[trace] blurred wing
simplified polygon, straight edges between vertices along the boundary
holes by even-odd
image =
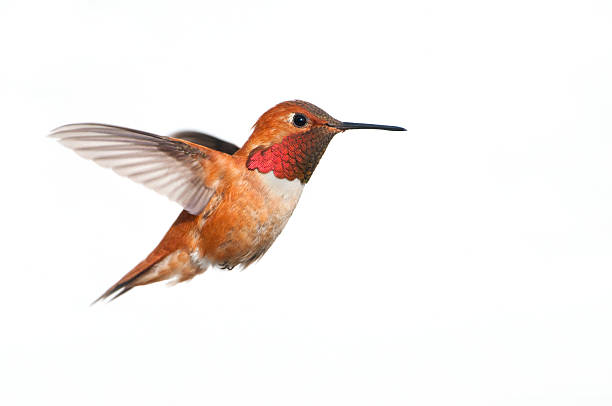
[[[57,139],[63,145],[74,150],[78,154],[97,163],[146,186],[180,204],[189,212],[195,215],[203,211],[214,191],[206,186],[204,166],[209,157],[206,152],[180,141],[132,129],[101,124],[72,124],[60,127],[52,131],[50,136]]]
[[[170,137],[188,141],[205,147],[231,155],[235,153],[240,148],[234,144],[205,133],[194,131],[181,131],[170,135]]]

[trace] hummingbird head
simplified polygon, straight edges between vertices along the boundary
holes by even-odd
[[[351,129],[378,129],[394,131],[406,131],[400,127],[383,125],[343,122],[335,119],[318,107],[305,101],[295,100],[280,103],[263,114],[258,120],[254,126],[253,132],[249,139],[237,154],[247,155],[247,169],[266,173],[272,171],[277,178],[290,180],[298,179],[304,184],[308,181],[332,138],[338,133]]]

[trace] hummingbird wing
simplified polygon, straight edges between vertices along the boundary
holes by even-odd
[[[232,143],[220,139],[208,134],[196,131],[180,131],[170,135],[171,138],[180,139],[194,143],[205,147],[231,155],[235,153],[240,148]]]
[[[202,147],[196,147],[177,139],[173,139],[141,131],[110,125],[85,123],[66,125],[53,130],[49,136],[57,139],[63,145],[74,150],[80,156],[92,160],[101,166],[111,168],[116,172],[148,187],[180,204],[190,213],[196,215],[201,213],[214,193],[213,189],[206,186],[206,165],[213,154],[217,153]]]

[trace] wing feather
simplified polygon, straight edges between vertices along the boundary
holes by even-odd
[[[181,139],[190,142],[201,145],[205,147],[231,155],[235,153],[240,148],[232,143],[220,139],[209,134],[196,131],[180,131],[170,135],[171,138]]]
[[[52,131],[50,136],[57,139],[63,145],[73,150],[80,156],[92,160],[101,166],[113,169],[117,173],[144,185],[180,204],[191,214],[200,214],[215,191],[205,185],[206,175],[203,165],[211,157],[206,152],[179,140],[127,128],[107,125],[86,123],[65,125]]]

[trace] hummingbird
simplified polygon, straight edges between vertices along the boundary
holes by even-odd
[[[241,148],[231,143],[201,132],[186,131],[164,136],[113,125],[86,123],[64,125],[52,131],[50,136],[80,155],[148,187],[181,205],[183,210],[157,246],[148,256],[103,293],[97,300],[113,300],[136,287],[166,280],[173,284],[189,280],[213,266],[224,269],[248,266],[263,256],[283,229],[293,212],[304,188],[333,137],[341,132],[354,129],[372,129],[394,131],[406,131],[403,127],[338,121],[312,103],[295,100],[283,102],[271,108],[256,121],[250,136]]]

